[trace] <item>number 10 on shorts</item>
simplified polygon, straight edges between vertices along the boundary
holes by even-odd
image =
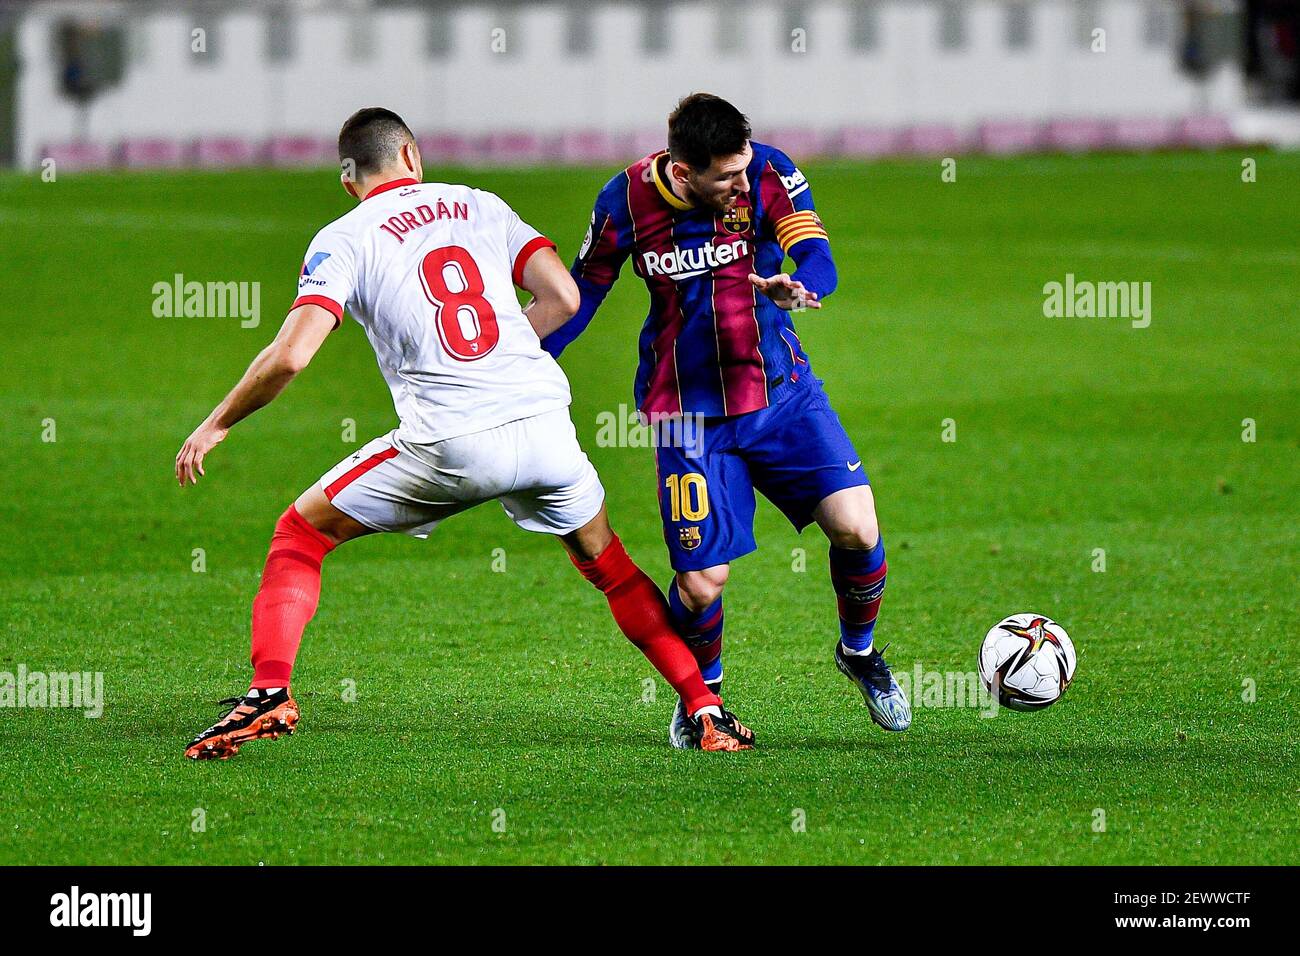
[[[681,475],[673,474],[668,476],[664,483],[669,492],[672,521],[676,522],[684,519],[688,521],[699,521],[708,516],[709,508],[707,485],[704,476],[698,473],[688,473]]]

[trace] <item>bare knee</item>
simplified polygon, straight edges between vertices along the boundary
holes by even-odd
[[[858,486],[835,493],[823,500],[814,513],[815,518],[833,546],[846,549],[867,550],[874,548],[881,538],[874,506],[874,499],[869,486]]]
[[[710,606],[720,598],[729,576],[729,565],[725,564],[702,570],[679,572],[676,577],[678,590],[685,605],[692,611],[702,611]]]
[[[880,533],[873,502],[869,496],[861,496],[840,502],[838,507],[821,522],[824,531],[833,546],[846,549],[867,550],[874,548],[879,541]]]
[[[596,560],[613,541],[615,536],[608,519],[606,507],[602,504],[601,508],[597,515],[580,528],[561,536],[561,542],[573,557],[580,562],[588,563]]]
[[[873,515],[858,522],[854,522],[828,531],[827,535],[832,545],[839,548],[857,550],[869,550],[875,547],[880,537],[878,526]]]
[[[341,511],[331,503],[319,487],[314,485],[302,494],[295,502],[294,507],[304,520],[336,545],[372,533],[369,529]]]

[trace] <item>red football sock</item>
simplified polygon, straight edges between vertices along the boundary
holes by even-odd
[[[259,590],[253,604],[251,658],[254,668],[252,688],[288,686],[293,665],[305,627],[316,611],[320,593],[322,560],[334,547],[334,543],[311,525],[291,505],[280,517],[275,527]]]
[[[625,635],[644,655],[680,696],[691,715],[704,706],[721,706],[721,700],[705,686],[695,658],[672,624],[666,599],[657,586],[628,556],[619,538],[615,537],[594,561],[583,562],[570,555],[574,564],[589,581],[605,594],[616,622]]]

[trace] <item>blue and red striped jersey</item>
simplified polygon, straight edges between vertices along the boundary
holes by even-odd
[[[578,315],[544,343],[556,352],[585,328],[628,257],[650,291],[650,307],[640,338],[635,393],[638,408],[646,415],[699,414],[709,416],[739,415],[768,407],[770,389],[786,379],[796,379],[808,363],[789,316],[748,282],[750,272],[766,277],[780,272],[786,253],[805,239],[825,245],[828,236],[815,210],[809,182],[791,160],[777,148],[752,142],[753,157],[746,174],[751,187],[727,213],[693,206],[676,197],[666,181],[667,151],[647,155],[608,181],[597,198],[589,230],[572,270],[584,300]]]

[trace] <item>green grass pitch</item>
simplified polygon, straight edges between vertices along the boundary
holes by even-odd
[[[341,439],[350,418],[359,444],[396,423],[389,399],[361,330],[349,322],[278,402],[240,426],[209,459],[207,480],[181,493],[170,476],[175,450],[278,327],[310,236],[349,205],[329,171],[0,178],[2,349],[0,469],[0,671],[103,671],[106,703],[99,720],[69,709],[0,709],[0,863],[1211,863],[1300,863],[1296,601],[1300,156],[1257,152],[1258,182],[1241,182],[1241,153],[959,160],[957,182],[941,182],[939,161],[807,166],[841,269],[840,291],[798,328],[873,477],[892,570],[878,634],[899,670],[971,671],[983,632],[1005,614],[1034,609],[1062,621],[1080,649],[1076,684],[1047,712],[982,718],[976,709],[918,709],[908,734],[880,732],[830,660],[837,624],[819,534],[798,535],[765,503],[757,519],[760,551],[736,563],[728,592],[727,701],[759,733],[760,749],[740,756],[674,752],[665,743],[671,692],[643,700],[650,671],[552,541],[516,530],[493,503],[449,523],[427,543],[394,536],[351,543],[326,560],[321,610],[307,631],[294,682],[304,721],[293,739],[251,744],[233,761],[193,764],[181,758],[186,741],[220,714],[214,701],[246,687],[249,609],[274,520],[296,494],[357,445]],[[628,402],[645,292],[628,269],[591,329],[565,356],[579,433],[608,487],[612,518],[634,558],[666,582],[650,450],[596,446],[597,416]],[[497,191],[573,256],[606,170],[430,171]],[[188,279],[262,282],[262,325],[242,329],[237,319],[154,318],[152,285],[179,272]],[[1070,273],[1081,280],[1152,282],[1152,320],[1043,317],[1043,286]]]

